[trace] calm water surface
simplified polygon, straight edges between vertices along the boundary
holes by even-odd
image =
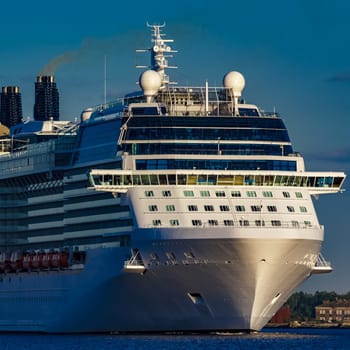
[[[135,336],[127,335],[54,335],[28,334],[0,334],[0,350],[106,350],[115,349],[164,350],[209,350],[216,349],[220,350],[233,349],[249,350],[264,349],[272,350],[295,349],[301,350],[308,349],[313,350],[318,349],[327,350],[332,349],[337,350],[350,349],[350,329],[315,329],[299,330],[283,329],[281,330],[264,330],[262,333],[246,335],[241,334],[193,335],[139,335]]]

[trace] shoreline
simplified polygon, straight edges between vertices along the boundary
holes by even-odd
[[[268,329],[270,328],[274,329],[279,328],[316,328],[320,329],[339,328],[350,328],[350,322],[336,323],[322,323],[314,321],[301,321],[303,322],[295,321],[290,321],[292,322],[284,323],[268,323],[264,328],[264,329]]]

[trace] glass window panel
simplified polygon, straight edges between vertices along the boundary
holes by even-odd
[[[207,182],[207,175],[198,175],[198,184],[206,184]]]
[[[133,175],[133,184],[136,185],[141,185],[141,179],[139,175]]]
[[[172,174],[169,174],[168,177],[168,181],[169,185],[176,185],[176,176]]]
[[[143,185],[150,185],[150,183],[149,176],[147,175],[141,175],[141,180]]]
[[[208,184],[211,185],[216,185],[217,181],[217,176],[215,175],[208,175]]]
[[[192,185],[196,185],[197,183],[197,175],[188,175],[187,178],[187,184]]]
[[[157,185],[159,184],[158,180],[158,176],[154,174],[151,174],[150,177],[150,181],[151,185]]]
[[[186,175],[182,174],[178,174],[177,177],[178,185],[186,185]]]
[[[159,177],[159,181],[160,185],[167,185],[167,176],[163,174],[160,174]]]

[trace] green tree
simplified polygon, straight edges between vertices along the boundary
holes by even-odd
[[[330,301],[334,301],[337,299],[350,299],[350,292],[343,295],[339,295],[333,291],[332,292],[320,291],[322,292],[316,291],[315,294],[306,293],[302,292],[296,292],[288,299],[287,304],[289,305],[291,313],[291,320],[302,321],[309,321],[315,319],[315,306],[320,305],[326,300]]]

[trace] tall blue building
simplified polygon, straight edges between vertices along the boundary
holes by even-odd
[[[35,84],[35,94],[34,115],[34,119],[42,121],[45,120],[59,120],[59,94],[54,80],[54,76],[43,76],[39,75]]]

